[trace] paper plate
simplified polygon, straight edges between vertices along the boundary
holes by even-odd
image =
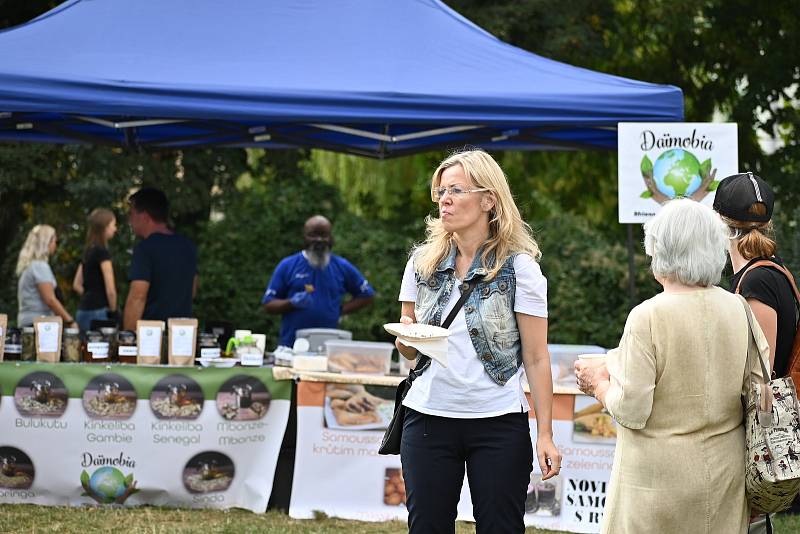
[[[235,358],[198,358],[197,360],[202,366],[207,367],[214,367],[229,368],[233,366],[240,361]]]
[[[450,334],[450,330],[436,326],[417,323],[408,324],[398,323],[389,323],[383,325],[385,330],[392,335],[411,340],[418,340],[420,341],[447,338]]]

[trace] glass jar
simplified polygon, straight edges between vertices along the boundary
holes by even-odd
[[[4,361],[17,361],[21,359],[22,345],[22,330],[18,328],[8,328],[6,334],[4,352]]]
[[[221,348],[217,336],[212,333],[200,333],[198,337],[198,347],[197,354],[199,358],[204,359],[219,358],[221,355]]]
[[[21,361],[36,361],[36,355],[34,333],[34,328],[32,327],[24,327],[22,331]]]
[[[65,328],[62,337],[62,347],[61,360],[64,362],[77,363],[81,361],[82,349],[82,343],[79,334],[79,328]]]
[[[111,361],[109,350],[109,343],[100,331],[90,330],[85,333],[85,341],[83,355],[83,361],[90,363],[107,363]]]
[[[117,361],[117,328],[111,327],[103,327],[99,330],[103,336],[104,341],[108,343],[109,347],[108,357],[109,361]]]
[[[137,344],[135,331],[124,330],[117,333],[117,360],[122,363],[131,364],[137,364]]]

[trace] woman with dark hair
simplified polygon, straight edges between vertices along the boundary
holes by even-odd
[[[774,194],[769,184],[751,172],[729,176],[721,181],[715,194],[714,207],[730,230],[729,252],[733,273],[730,285],[730,290],[741,294],[747,301],[769,344],[771,368],[775,376],[782,377],[788,375],[792,347],[797,326],[796,309],[797,305],[790,282],[781,270],[784,266],[782,260],[776,255],[777,245],[772,236],[772,217],[774,206]],[[767,532],[768,516],[761,516],[750,525],[750,533]],[[755,265],[766,260],[766,264]]]
[[[92,320],[108,320],[117,318],[117,295],[112,260],[107,246],[109,241],[115,234],[117,229],[115,216],[109,209],[97,208],[91,212],[87,220],[88,224],[86,246],[82,261],[76,272],[73,283],[73,288],[82,297],[75,317],[82,332],[89,330]]]

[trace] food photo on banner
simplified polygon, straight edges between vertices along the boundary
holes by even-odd
[[[0,436],[0,503],[22,503],[75,506],[109,504],[132,506],[142,505],[225,508],[237,507],[263,513],[270,498],[276,466],[290,411],[291,381],[274,381],[271,368],[236,369],[44,364],[23,364],[8,362],[0,364],[0,390],[7,395],[0,400],[0,427],[15,429]]]
[[[297,386],[297,445],[289,516],[295,518],[312,518],[317,511],[340,518],[373,521],[407,519],[405,484],[399,457],[376,455],[386,424],[380,417],[382,403],[392,408],[394,387],[357,384],[321,383],[300,380]],[[614,454],[615,427],[607,413],[598,408],[594,399],[578,393],[573,374],[571,385],[575,393],[555,395],[553,409],[554,442],[564,454],[561,475],[543,482],[537,468],[531,473],[525,500],[525,522],[528,526],[580,533],[598,533]],[[469,483],[465,477],[458,505],[458,520],[473,521]],[[575,360],[576,348],[562,347],[561,357],[571,365]],[[603,348],[580,346],[576,352],[604,352]],[[529,422],[532,439],[536,437],[536,423],[531,414]]]
[[[722,178],[738,172],[738,148],[737,127],[736,123],[618,123],[618,215],[620,223],[643,223],[652,218],[666,201],[679,197],[687,197],[711,206],[716,188]]]
[[[383,386],[344,384],[327,384],[325,396],[324,415],[324,423],[327,428],[343,430],[385,430],[392,418],[394,407],[394,388]]]

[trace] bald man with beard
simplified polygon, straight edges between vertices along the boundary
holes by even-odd
[[[315,215],[307,220],[303,227],[304,249],[280,261],[272,276],[262,299],[262,304],[266,313],[282,315],[279,344],[291,347],[294,343],[296,330],[306,328],[336,328],[341,315],[348,314],[371,304],[374,297],[374,290],[358,269],[345,259],[332,253],[333,240],[331,222],[323,216]],[[350,300],[343,301],[345,294],[351,294]]]

